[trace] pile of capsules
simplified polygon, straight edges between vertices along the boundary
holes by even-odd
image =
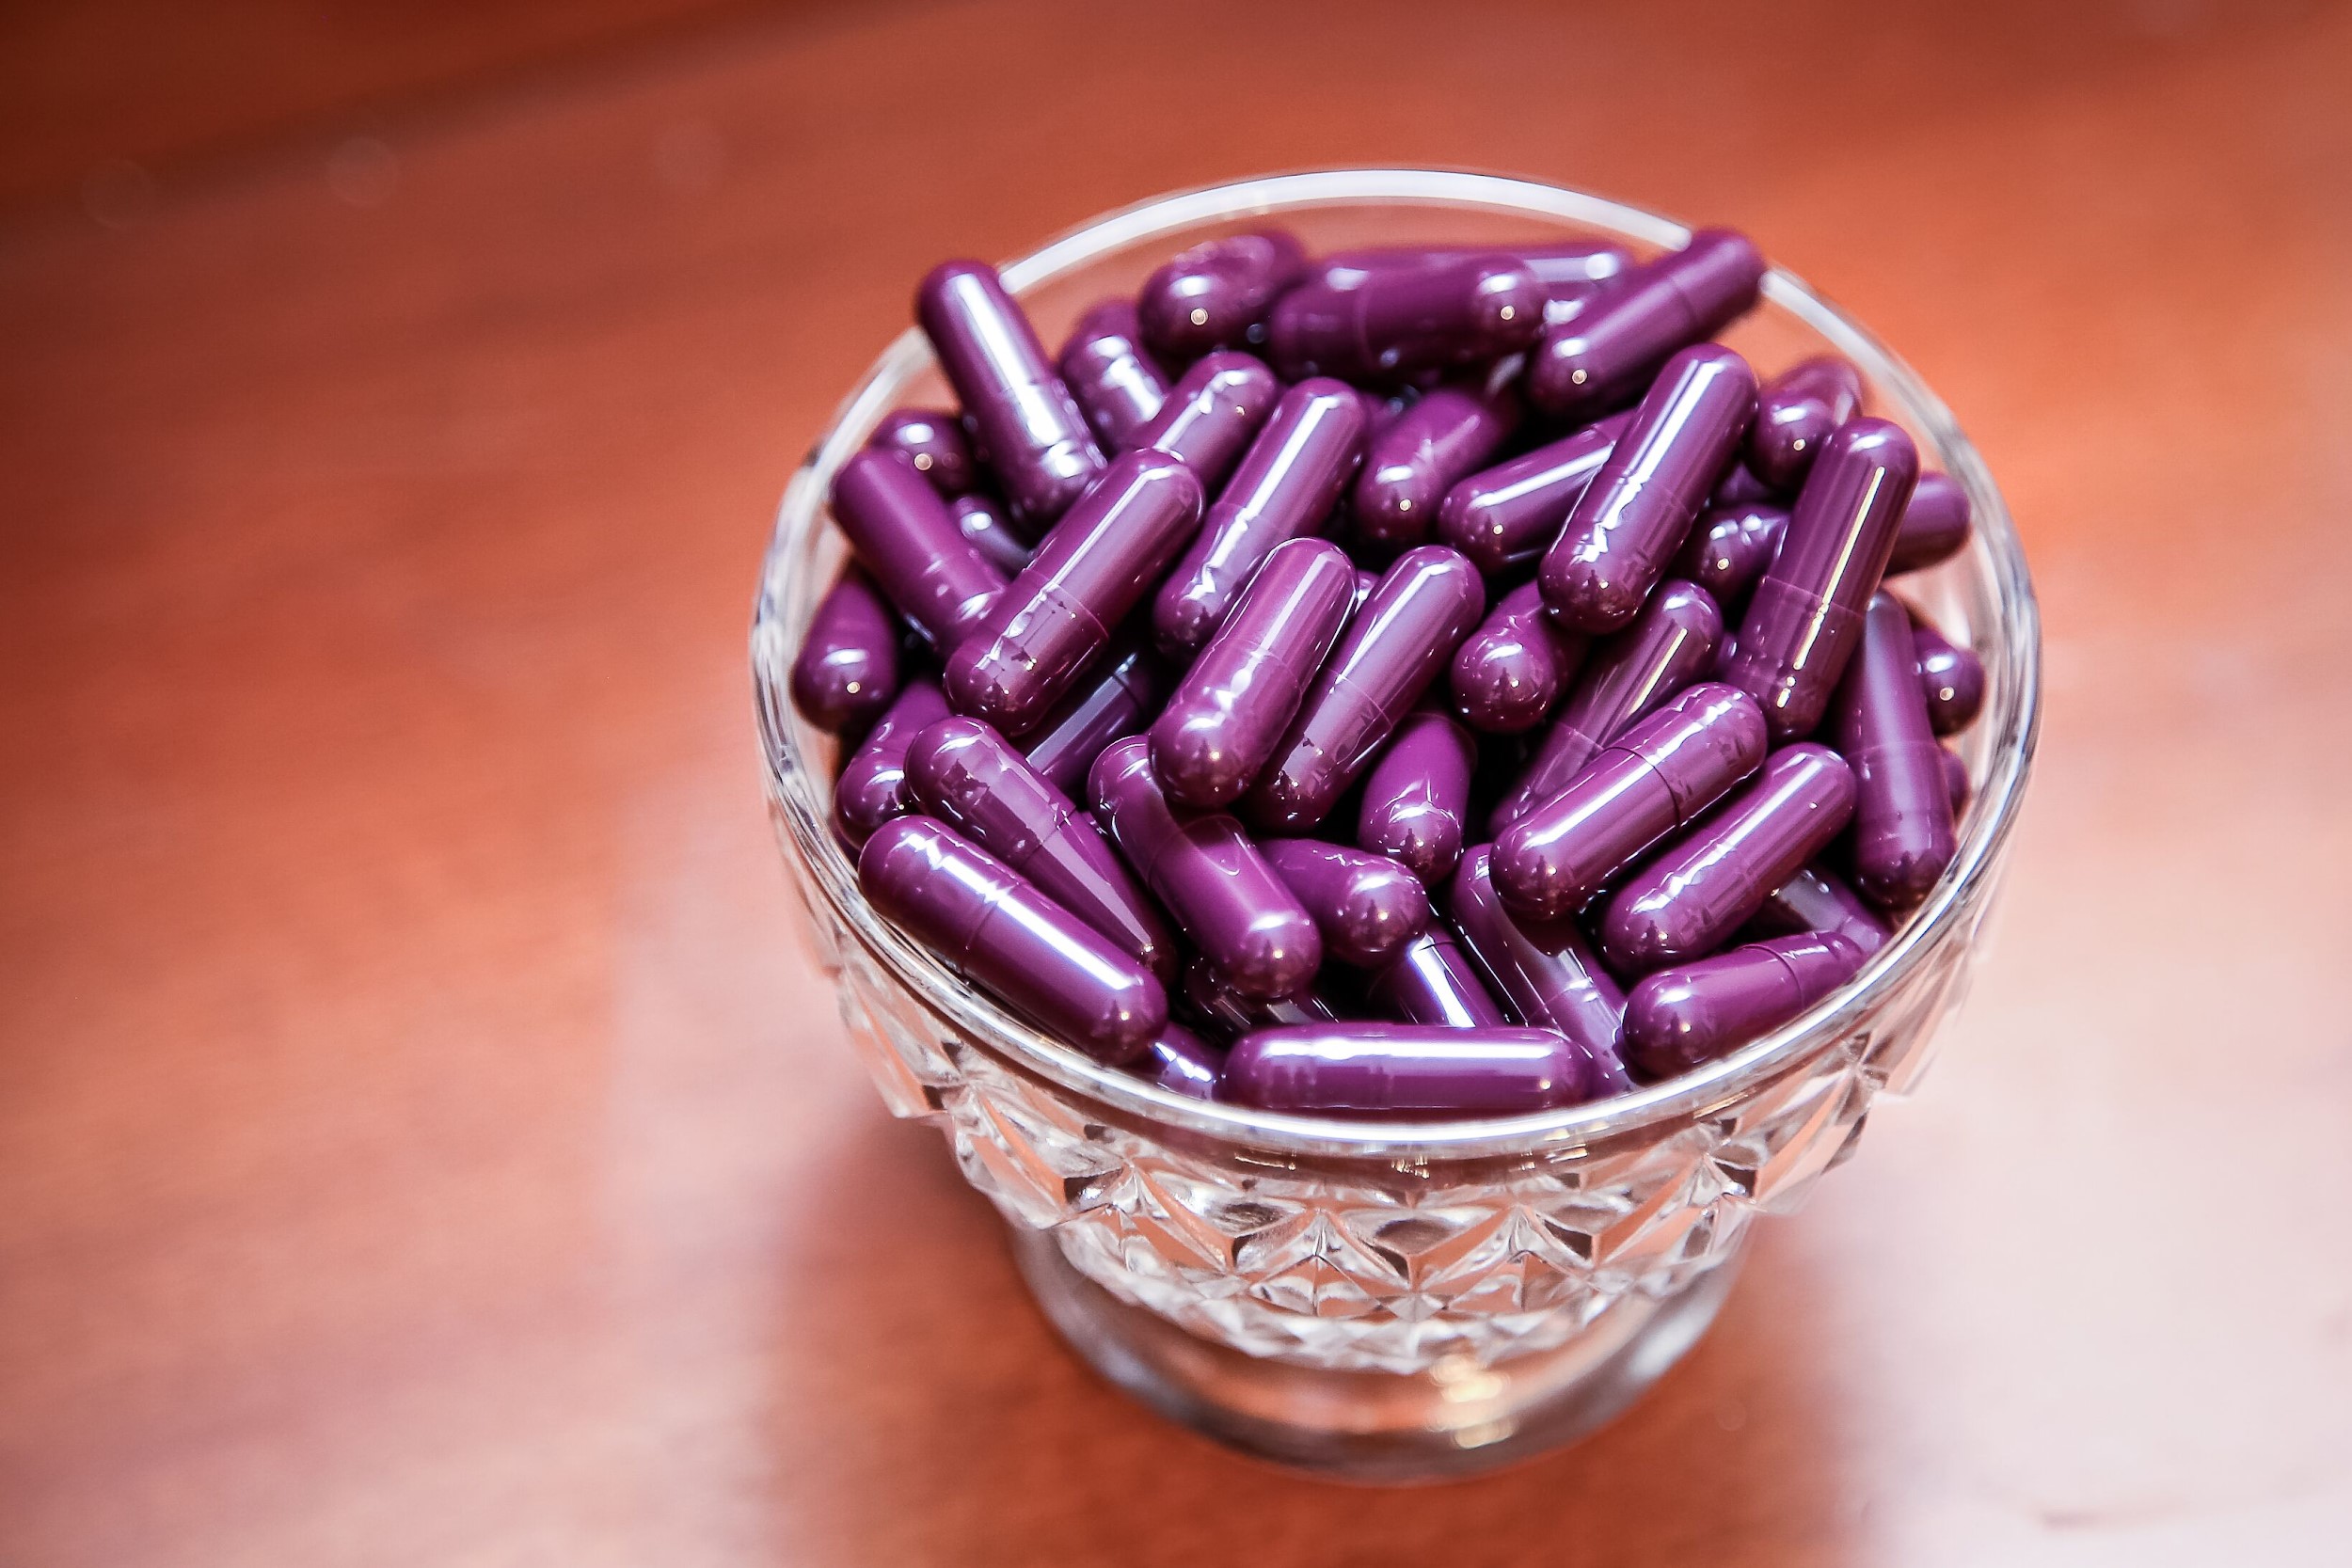
[[[1644,264],[1611,244],[1372,250],[1311,259],[1283,232],[1243,233],[1200,244],[1085,315],[1055,361],[992,267],[950,261],[920,283],[916,311],[962,410],[897,410],[839,470],[829,501],[854,561],[819,606],[791,676],[798,709],[844,741],[834,816],[871,905],[1043,1031],[1179,1093],[1283,1112],[1422,1117],[1514,1115],[1583,1101],[1682,1072],[1783,1024],[1853,975],[1951,862],[1967,772],[1937,740],[1976,717],[1984,672],[1880,583],[1950,557],[1969,536],[1967,500],[1894,423],[1861,414],[1862,378],[1842,358],[1807,358],[1766,383],[1713,336],[1756,304],[1765,262],[1745,236],[1714,229]]]

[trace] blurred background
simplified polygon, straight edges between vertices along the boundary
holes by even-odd
[[[2352,1512],[2352,1275],[2337,1197],[2351,1181],[2352,599],[2339,572],[2352,498],[2352,7],[2304,0],[1779,6],[850,4],[27,0],[0,14],[0,1561],[11,1563],[1193,1563],[1244,1548],[1281,1562],[2157,1563],[2342,1561]],[[841,1038],[764,824],[742,649],[755,566],[786,476],[943,255],[1001,256],[1153,192],[1273,168],[1390,162],[1493,168],[1742,229],[1908,356],[1978,441],[2020,521],[2047,618],[2046,724],[1996,948],[1919,1098],[1893,1106],[1803,1216],[1768,1225],[1714,1334],[1634,1412],[1579,1449],[1468,1485],[1382,1495],[1300,1481],[1230,1456],[1133,1408],[1070,1360],[1026,1304],[990,1214],[927,1129],[887,1121]]]

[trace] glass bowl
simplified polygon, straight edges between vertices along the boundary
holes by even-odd
[[[1687,1075],[1604,1101],[1514,1118],[1381,1124],[1261,1112],[1183,1098],[1055,1042],[980,994],[870,910],[828,821],[836,744],[793,711],[787,684],[793,654],[844,553],[825,507],[833,474],[892,407],[953,404],[919,330],[902,332],[848,398],[789,483],[762,573],[750,647],[771,814],[847,1024],[891,1114],[937,1125],[964,1175],[1004,1215],[1024,1276],[1059,1332],[1100,1372],[1164,1413],[1249,1452],[1355,1480],[1426,1480],[1484,1469],[1571,1439],[1620,1411],[1697,1339],[1726,1293],[1755,1216],[1793,1211],[1821,1174],[1851,1154],[1874,1097],[1915,1085],[1979,948],[2035,748],[2039,647],[2036,605],[2013,527],[1985,467],[1943,405],[1900,361],[1793,276],[1773,270],[1758,309],[1724,337],[1767,374],[1807,354],[1835,350],[1861,368],[1873,411],[1897,420],[1966,489],[1977,519],[1973,544],[1950,562],[1903,579],[1903,591],[1986,667],[1983,714],[1957,741],[1973,784],[1954,862],[1923,906],[1851,982],[1783,1028]],[[1610,236],[1645,254],[1683,243],[1682,225],[1567,188],[1489,175],[1413,169],[1346,169],[1279,175],[1161,197],[1088,223],[1002,269],[1050,346],[1101,296],[1130,294],[1168,254],[1211,236],[1269,223],[1291,229],[1312,252],[1375,245]]]

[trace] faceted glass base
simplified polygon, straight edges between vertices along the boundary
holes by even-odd
[[[1689,1351],[1711,1324],[1734,1281],[1744,1247],[1663,1301],[1636,1293],[1618,1299],[1565,1345],[1483,1367],[1467,1355],[1448,1356],[1417,1374],[1327,1370],[1248,1354],[1192,1334],[1147,1309],[1123,1303],[1070,1265],[1052,1233],[1014,1225],[1008,1229],[1017,1266],[1046,1316],[1083,1361],[1146,1405],[1241,1451],[1337,1481],[1375,1484],[1425,1483],[1470,1477],[1536,1456],[1590,1433],[1623,1411]]]

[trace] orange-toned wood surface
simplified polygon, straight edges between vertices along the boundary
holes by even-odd
[[[2147,0],[2073,7],[1353,7],[1346,25],[1256,0],[1176,7],[929,6],[778,16],[374,111],[385,159],[357,182],[296,138],[90,216],[31,202],[0,224],[0,1559],[8,1563],[2338,1563],[2352,1534],[2352,10]],[[1770,1225],[1714,1335],[1636,1411],[1582,1448],[1471,1484],[1385,1495],[1302,1481],[1230,1456],[1135,1409],[1073,1363],[1026,1305],[990,1215],[928,1129],[887,1121],[847,1050],[763,823],[742,647],[755,566],[786,474],[940,255],[1007,255],[1096,211],[1160,189],[1275,166],[1394,160],[1501,167],[1742,226],[1906,353],[1976,435],[2022,521],[2048,617],[2047,728],[1995,950],[1920,1098],[1887,1108],[1804,1215]]]

